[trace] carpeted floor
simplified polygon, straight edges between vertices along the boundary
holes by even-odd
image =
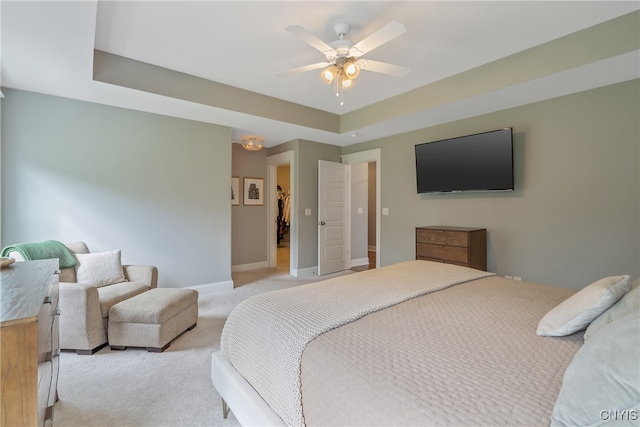
[[[222,418],[221,400],[210,381],[210,355],[219,348],[220,336],[227,316],[238,303],[251,296],[263,292],[291,287],[353,272],[347,271],[322,277],[298,279],[288,275],[288,267],[277,269],[265,269],[233,274],[236,289],[199,296],[199,316],[197,328],[185,333],[172,342],[170,347],[162,353],[149,353],[143,349],[129,348],[124,351],[111,351],[108,347],[91,356],[79,356],[71,352],[61,353],[58,389],[60,401],[55,405],[54,418],[54,427],[129,426],[239,426],[232,412],[226,420]]]

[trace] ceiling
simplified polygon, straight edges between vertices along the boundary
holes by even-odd
[[[268,147],[298,138],[343,146],[640,77],[638,46],[623,51],[585,44],[584,51],[608,52],[593,56],[573,48],[546,58],[544,52],[559,48],[567,36],[640,9],[639,1],[410,1],[278,1],[97,1],[2,1],[0,5],[1,33],[1,86],[219,124],[232,127],[235,140],[246,134],[263,136]],[[343,21],[352,25],[348,38],[356,43],[394,19],[404,24],[408,32],[366,54],[365,58],[401,65],[412,69],[403,79],[363,70],[354,88],[344,92],[344,106],[340,106],[331,87],[321,81],[318,70],[286,77],[273,76],[280,71],[325,60],[322,54],[285,30],[288,25],[301,25],[327,43],[337,39],[333,25]],[[246,107],[229,107],[223,102],[205,102],[126,85],[94,79],[94,49],[220,84],[243,93]],[[277,118],[257,110],[259,105],[267,112],[271,101],[284,100],[289,107],[329,113],[338,125],[330,130],[300,121]],[[487,84],[486,76],[496,69],[505,76],[501,83]],[[438,93],[434,88],[440,88],[450,97],[418,96]],[[523,67],[529,57],[535,66]],[[484,88],[472,84],[483,80]],[[444,91],[445,86],[461,89]]]

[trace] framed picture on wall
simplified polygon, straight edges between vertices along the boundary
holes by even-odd
[[[240,191],[240,178],[238,177],[232,177],[231,186],[231,204],[234,205],[239,205],[240,203],[241,192]]]
[[[243,192],[244,196],[244,205],[255,206],[260,206],[264,205],[264,179],[258,178],[250,178],[244,177],[244,188]]]

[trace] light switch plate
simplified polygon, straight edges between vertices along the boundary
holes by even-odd
[[[382,215],[386,216],[389,215],[389,209],[387,208],[383,208],[382,211]]]
[[[358,210],[358,214],[363,214],[363,209],[362,207],[358,207],[357,212]]]
[[[311,216],[311,209],[309,208],[305,208],[305,216]]]

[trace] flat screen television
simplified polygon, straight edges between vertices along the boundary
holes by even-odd
[[[437,193],[444,194],[448,193],[510,191],[514,191],[512,127],[492,131],[415,145],[417,188],[417,193]]]

